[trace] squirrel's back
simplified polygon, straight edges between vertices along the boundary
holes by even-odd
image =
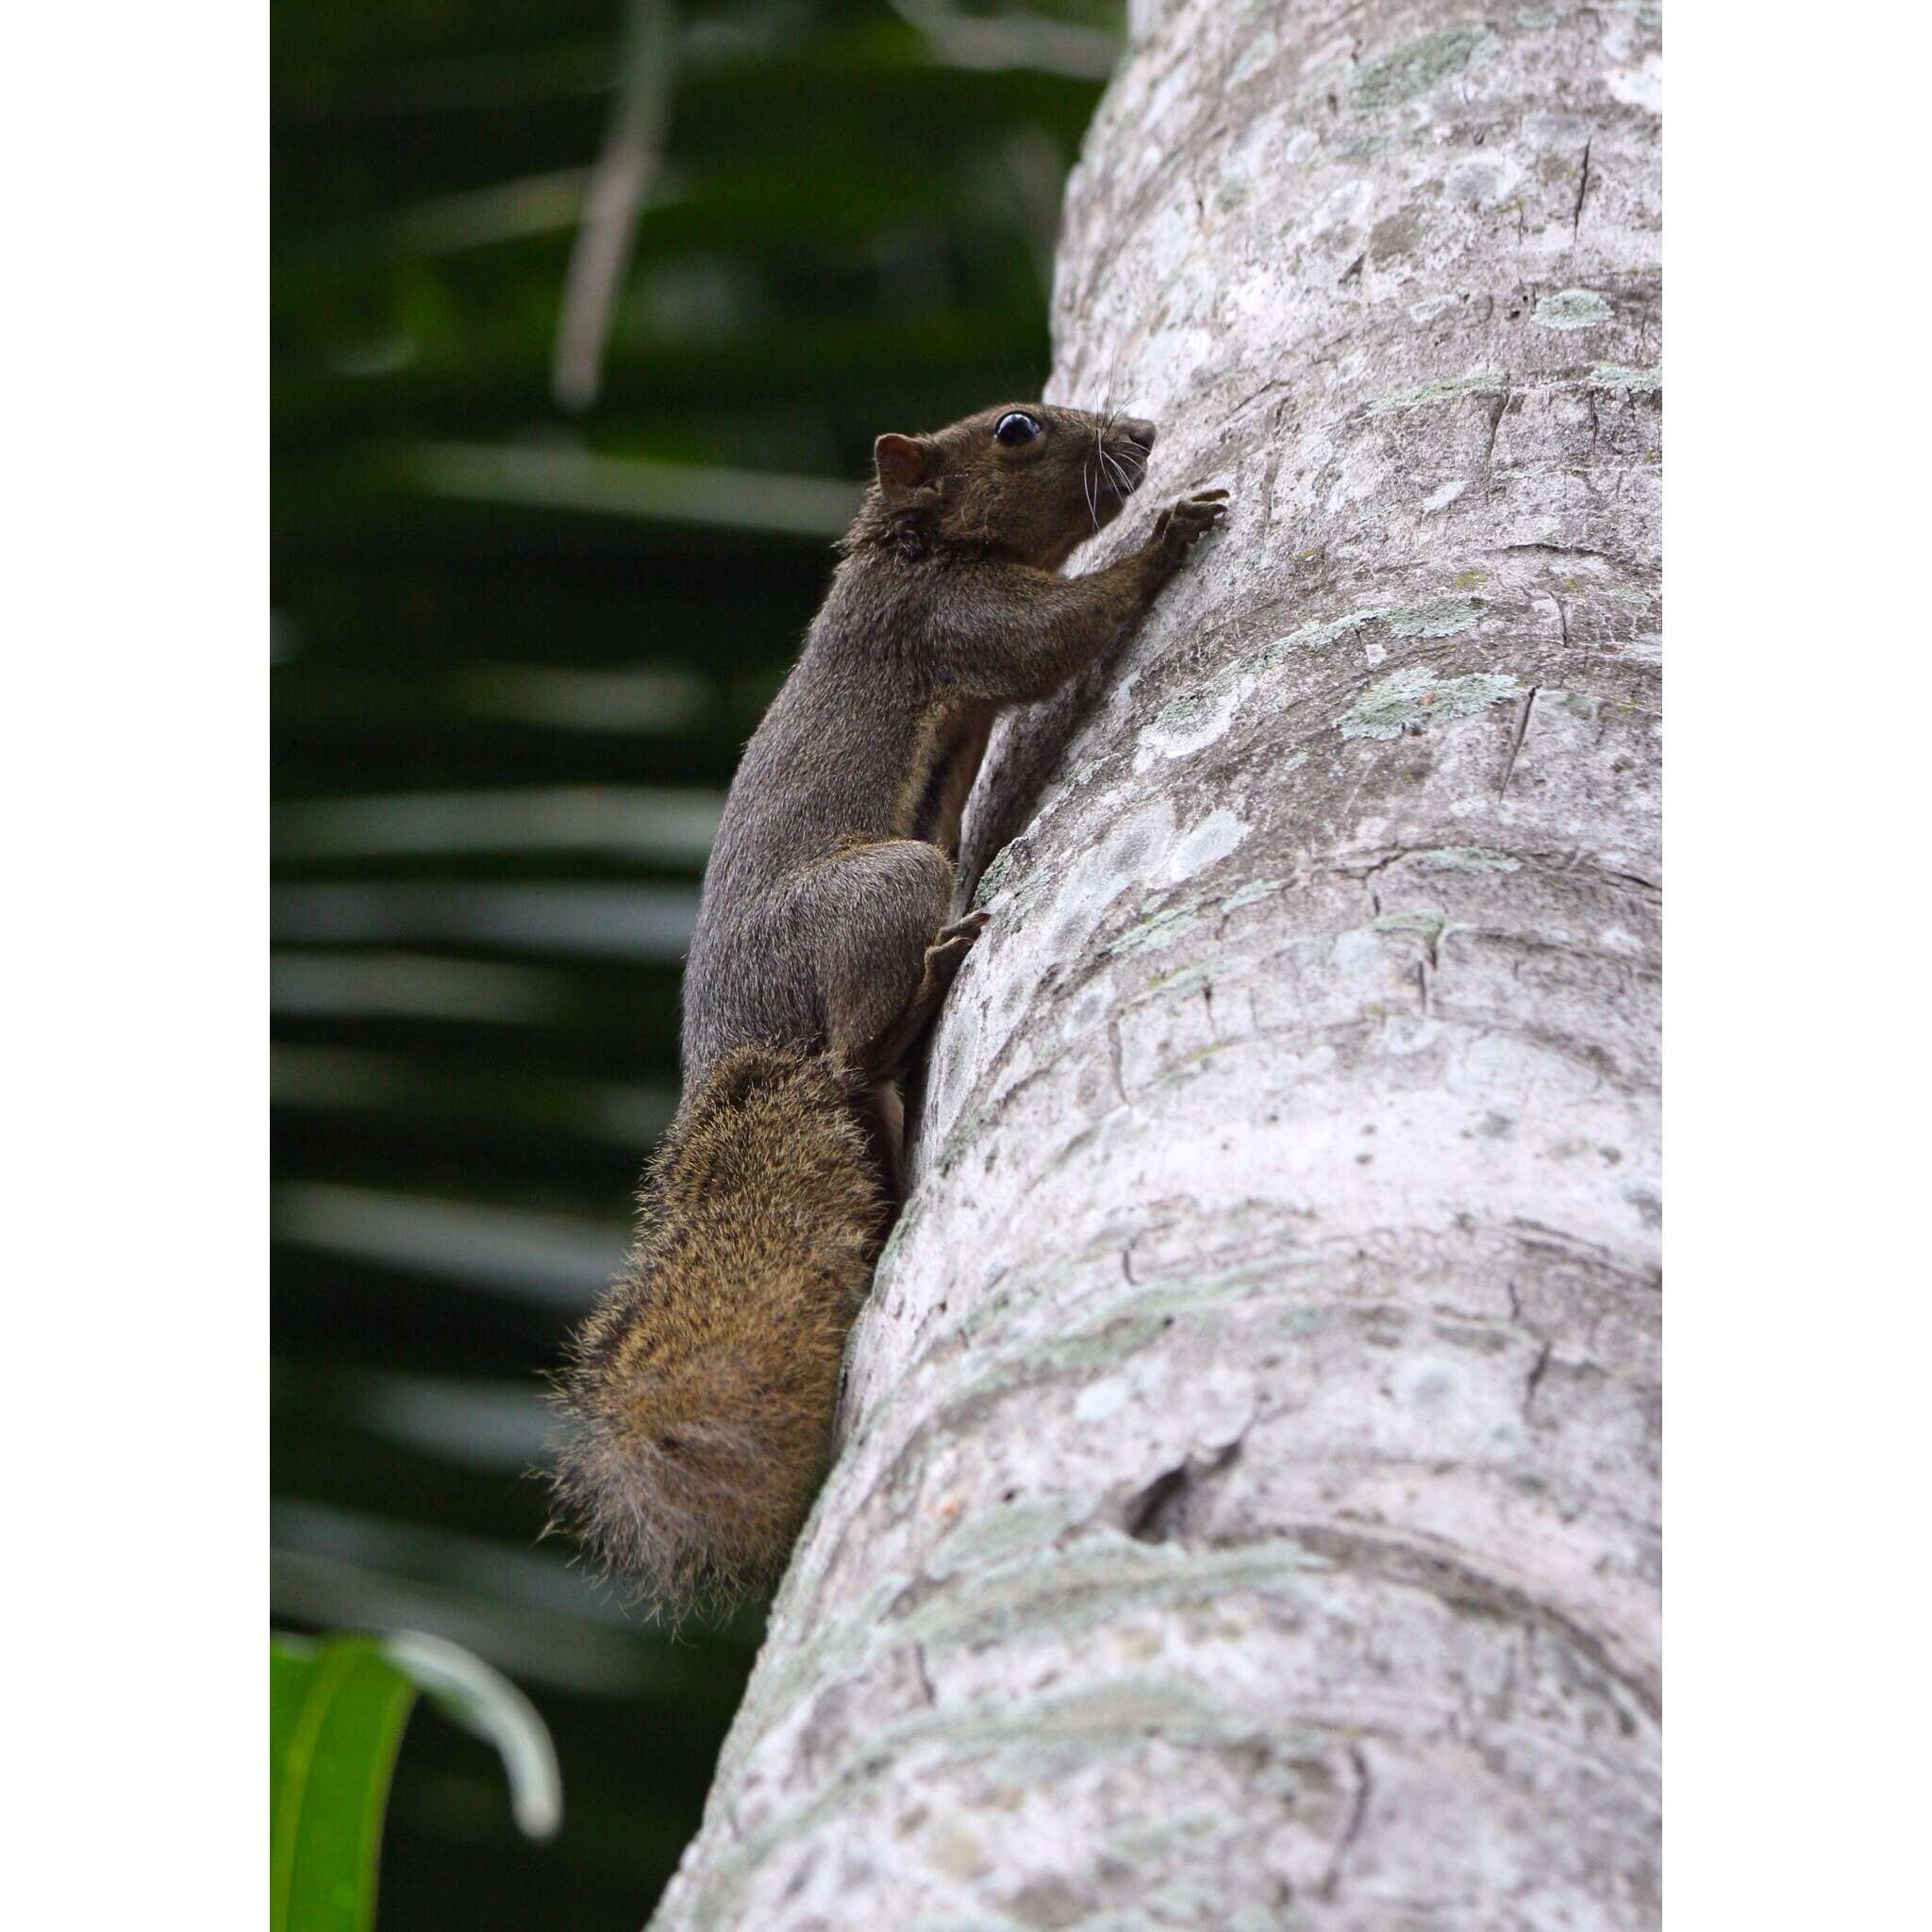
[[[605,1562],[673,1608],[770,1582],[781,1569],[825,1468],[847,1335],[867,1291],[887,1209],[878,1169],[849,1083],[826,1058],[793,1048],[743,1047],[723,1058],[686,1100],[643,1179],[640,1235],[624,1271],[575,1339],[560,1398],[572,1426],[557,1480],[561,1498]]]

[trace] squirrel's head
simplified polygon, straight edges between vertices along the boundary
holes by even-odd
[[[1040,403],[1015,403],[979,412],[938,432],[918,436],[883,434],[874,446],[877,472],[859,521],[911,552],[964,547],[1056,569],[1080,541],[1109,524],[1143,479],[1157,426],[1144,419],[1106,415]]]

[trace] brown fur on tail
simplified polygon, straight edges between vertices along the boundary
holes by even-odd
[[[848,1081],[824,1057],[752,1046],[726,1055],[682,1108],[643,1178],[639,1235],[623,1273],[575,1337],[559,1401],[573,1426],[555,1481],[561,1502],[588,1544],[646,1598],[675,1615],[699,1598],[724,1598],[776,1579],[826,1466],[846,1339],[867,1291],[887,1209],[880,1175]]]

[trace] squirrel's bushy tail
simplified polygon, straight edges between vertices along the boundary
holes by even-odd
[[[623,1273],[575,1338],[559,1400],[572,1426],[555,1481],[565,1510],[596,1554],[658,1606],[678,1612],[698,1597],[724,1597],[775,1578],[804,1521],[825,1467],[847,1336],[868,1289],[886,1211],[882,1180],[849,1084],[827,1059],[794,1050],[743,1048],[725,1057],[683,1105],[643,1178],[639,1236]]]

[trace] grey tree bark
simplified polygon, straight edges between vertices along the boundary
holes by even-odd
[[[1142,503],[1073,567],[1105,561],[1175,493],[1225,483],[1236,512],[1113,664],[997,739],[970,818],[968,862],[993,922],[950,998],[919,1108],[913,1192],[855,1343],[841,1455],[786,1582],[705,1822],[657,1921],[664,1928],[1459,1928],[1642,1927],[1658,1912],[1657,1113],[1658,68],[1657,9],[1606,1],[1467,15],[1439,0],[1149,0],[1070,187],[1056,292],[1057,398],[1127,403],[1163,425]]]

